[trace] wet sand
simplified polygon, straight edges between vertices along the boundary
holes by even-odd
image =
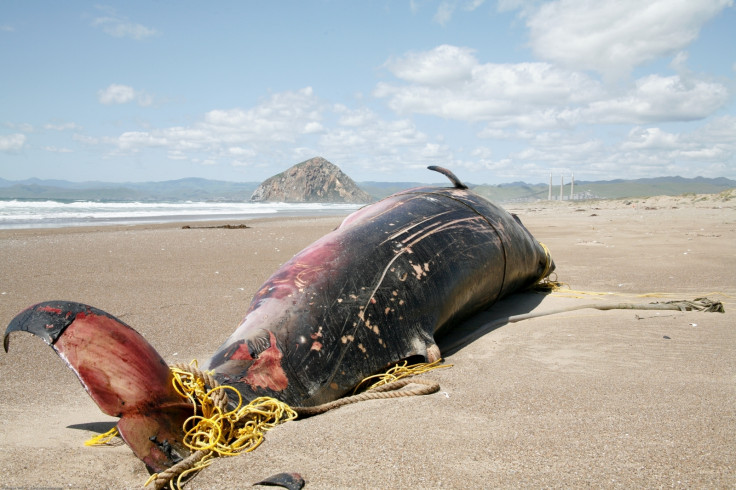
[[[527,293],[508,298],[475,320],[476,325],[504,316],[596,302],[650,302],[706,296],[725,302],[726,313],[582,310],[501,325],[446,357],[453,367],[424,375],[440,382],[441,392],[428,396],[363,402],[275,428],[255,452],[216,461],[188,484],[188,488],[243,488],[278,472],[301,472],[310,488],[687,487],[732,488],[736,485],[736,221],[736,200],[720,200],[717,196],[507,205],[552,252],[559,279],[575,291],[605,293],[598,295],[564,291],[544,296]],[[295,253],[339,224],[341,217],[254,220],[247,229],[185,229],[173,224],[50,230],[0,231],[0,322],[3,327],[23,308],[46,299],[69,299],[95,305],[137,328],[169,362],[207,359],[238,324],[259,284]],[[102,414],[61,359],[38,338],[17,333],[11,337],[9,354],[0,353],[0,468],[3,487],[104,488],[140,488],[149,474],[127,446],[85,448],[83,441],[112,425],[115,419]]]

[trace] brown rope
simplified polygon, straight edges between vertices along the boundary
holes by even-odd
[[[396,398],[403,397],[425,395],[437,392],[440,388],[439,383],[429,380],[403,378],[378,386],[359,394],[342,398],[313,407],[292,407],[302,417],[317,415],[342,406],[368,400]],[[205,451],[199,450],[194,452],[185,459],[156,475],[152,482],[155,490],[161,489],[185,472],[191,469],[212,451]],[[196,378],[202,379],[210,389],[216,388],[219,384],[213,376],[207,372],[201,370],[197,367],[186,363],[175,363],[170,366],[191,374]],[[213,402],[224,411],[228,404],[228,398],[224,390],[219,390],[212,393]],[[411,389],[401,389],[411,384],[420,385]]]
[[[371,389],[362,393],[342,398],[316,406],[310,407],[292,407],[301,416],[311,416],[321,414],[333,409],[350,404],[368,400],[395,398],[411,396],[427,395],[439,391],[440,387],[439,383],[429,380],[408,378],[404,378]],[[410,384],[422,385],[412,389],[400,390],[400,389]]]
[[[202,379],[206,385],[213,389],[219,386],[219,382],[208,372],[201,370],[197,367],[187,363],[181,362],[179,363],[171,364],[171,367],[190,373],[196,378]],[[218,406],[221,410],[226,411],[229,400],[225,391],[226,390],[219,390],[212,393],[211,397],[216,406]]]
[[[159,490],[163,488],[182,473],[192,468],[207,455],[212,451],[196,451],[189,456],[175,465],[157,474],[157,475],[153,482],[153,488]]]
[[[153,489],[158,490],[163,488],[173,480],[186,471],[192,468],[206,456],[212,452],[208,451],[197,450],[181,461],[156,475],[156,477],[153,481]],[[213,376],[207,372],[199,369],[199,368],[187,363],[181,362],[172,364],[171,367],[191,374],[196,378],[202,379],[210,389],[216,388],[219,384]],[[226,410],[228,403],[227,395],[223,389],[212,393],[212,400],[218,407],[224,411]]]

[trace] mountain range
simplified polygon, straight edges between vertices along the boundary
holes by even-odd
[[[0,178],[0,199],[103,200],[120,201],[248,201],[261,182],[233,182],[194,178],[155,182],[134,182],[116,183],[95,181],[85,182],[75,182],[60,180],[29,179],[18,181],[11,181]],[[633,180],[587,181],[575,181],[574,192],[578,198],[625,198],[661,195],[704,194],[714,194],[736,187],[736,181],[725,178],[707,178],[660,177]],[[496,202],[503,202],[540,199],[547,199],[549,192],[549,184],[529,184],[520,182],[495,185],[478,185],[468,184],[474,191]],[[367,181],[357,183],[358,187],[377,200],[400,190],[429,184],[416,182],[385,182]],[[559,183],[553,183],[552,195],[556,200],[560,194]],[[570,182],[562,189],[566,200],[570,194]],[[444,181],[438,185],[448,185]]]

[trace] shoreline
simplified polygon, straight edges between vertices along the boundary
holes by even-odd
[[[92,216],[71,218],[47,218],[48,221],[37,222],[33,221],[17,224],[0,223],[0,230],[30,230],[99,227],[173,224],[190,222],[197,223],[240,221],[248,222],[259,219],[274,219],[295,217],[328,216],[346,216],[355,211],[357,209],[312,209],[308,210],[292,209],[278,209],[268,212],[253,212],[222,214],[194,214],[115,217],[96,217]],[[601,199],[567,200],[551,200],[494,202],[506,210],[518,209],[523,210],[541,207],[554,208],[563,208],[572,206],[605,208],[638,205],[648,207],[660,205],[675,206],[679,204],[699,207],[713,205],[723,205],[728,206],[729,202],[736,201],[736,189],[732,189],[716,194],[687,194],[676,196],[662,195],[645,197]],[[285,203],[274,203],[280,205]]]
[[[70,234],[75,233],[134,231],[149,230],[184,229],[185,226],[189,226],[193,229],[201,229],[205,228],[218,229],[227,224],[236,225],[244,224],[249,228],[265,223],[271,224],[306,221],[319,221],[323,220],[330,221],[337,219],[343,220],[348,214],[327,214],[325,215],[312,215],[306,216],[300,215],[288,216],[284,215],[252,218],[253,219],[206,219],[193,221],[189,220],[181,220],[161,222],[126,224],[112,224],[106,225],[94,224],[74,226],[26,228],[16,228],[0,229],[0,239],[17,235],[21,236],[36,235]]]

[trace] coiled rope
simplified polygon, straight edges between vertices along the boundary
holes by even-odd
[[[432,380],[420,379],[406,379],[412,376],[418,375],[434,369],[445,368],[453,366],[441,364],[442,359],[429,363],[421,363],[407,366],[407,361],[396,365],[385,373],[366,377],[354,389],[353,395],[345,397],[323,404],[311,407],[298,407],[294,408],[300,416],[310,416],[320,414],[342,406],[362,401],[424,395],[435,393],[440,389],[440,384]],[[361,393],[355,394],[365,383],[371,380],[377,380]],[[411,384],[417,384],[417,388],[409,389],[401,389]]]
[[[232,387],[218,384],[211,372],[200,370],[195,362],[188,364],[180,363],[170,366],[173,376],[173,385],[178,394],[193,404],[193,415],[185,421],[183,429],[185,433],[182,441],[184,445],[193,451],[190,456],[162,472],[153,474],[144,486],[152,483],[155,489],[164,488],[168,483],[173,488],[180,488],[184,480],[209,465],[215,456],[231,456],[254,450],[263,442],[265,432],[279,424],[296,418],[297,413],[284,403],[272,398],[264,397],[257,398],[244,406],[239,392]],[[229,409],[228,389],[236,394],[238,401],[234,409]]]
[[[151,484],[157,490],[169,486],[173,489],[180,489],[183,483],[199,471],[210,465],[216,456],[232,456],[255,449],[264,441],[264,433],[279,424],[296,418],[317,415],[342,406],[367,400],[394,398],[430,394],[439,391],[439,383],[428,380],[407,378],[438,368],[451,367],[451,365],[440,365],[441,359],[431,363],[408,365],[406,361],[391,368],[385,373],[367,377],[357,386],[355,391],[371,380],[375,381],[366,391],[313,407],[291,407],[271,397],[259,397],[243,407],[241,394],[233,387],[219,384],[211,372],[200,370],[195,360],[191,364],[177,363],[170,366],[173,376],[173,385],[178,394],[192,403],[193,415],[184,422],[183,444],[193,451],[189,456],[164,471],[150,475],[144,486]],[[93,437],[84,445],[113,445],[112,441],[118,433],[116,427],[106,433]],[[238,402],[234,409],[228,409],[230,403],[227,390],[234,392]],[[411,384],[416,384],[417,388],[401,389]]]

